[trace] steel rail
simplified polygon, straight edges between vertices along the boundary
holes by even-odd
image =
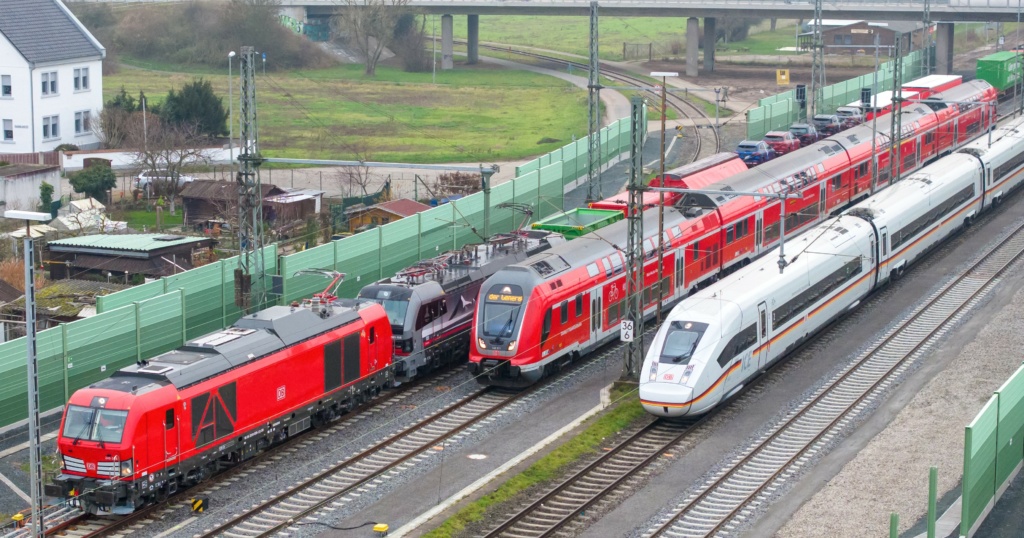
[[[323,471],[246,512],[234,517],[210,530],[203,531],[202,536],[267,536],[296,523],[300,520],[339,498],[366,485],[375,479],[421,455],[431,448],[472,427],[516,401],[536,391],[539,387],[514,393],[485,387],[379,443]],[[393,456],[385,452],[392,447],[403,454]],[[429,428],[436,425],[442,429],[441,433],[428,432]],[[317,486],[328,491],[307,494]],[[280,508],[289,502],[302,506]],[[370,469],[355,469],[360,463]],[[331,480],[340,481],[343,485],[330,484]],[[473,410],[473,406],[483,406],[482,410]],[[459,416],[467,411],[473,416]],[[383,459],[383,462],[373,462],[374,458]],[[276,508],[279,513],[269,513]],[[401,446],[402,442],[412,446]],[[250,523],[257,519],[262,522]]]

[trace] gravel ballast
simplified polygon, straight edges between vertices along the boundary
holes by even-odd
[[[905,531],[927,512],[928,468],[936,465],[939,470],[938,495],[959,487],[963,464],[964,430],[997,388],[1021,365],[1020,350],[1024,345],[1024,290],[1018,292],[975,336],[948,365],[945,370],[934,377],[895,417],[887,427],[876,436],[808,501],[798,509],[776,535],[781,538],[813,536],[850,537],[883,536],[888,533],[890,512],[900,514],[900,530]]]

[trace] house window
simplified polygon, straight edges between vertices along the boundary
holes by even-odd
[[[75,91],[85,90],[89,90],[89,68],[76,68],[74,71],[74,87]]]
[[[57,79],[57,71],[47,72],[42,74],[42,95],[56,95],[58,90]]]
[[[90,111],[81,111],[75,113],[75,135],[83,134],[87,134],[91,131],[90,120]]]
[[[3,141],[8,142],[13,141],[13,120],[5,119],[2,121],[3,133]]]
[[[59,138],[59,116],[47,116],[43,118],[43,139],[54,139]]]
[[[10,75],[0,75],[0,97],[12,97],[12,84]]]

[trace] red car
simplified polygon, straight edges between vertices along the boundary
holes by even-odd
[[[763,141],[773,148],[778,156],[799,149],[801,146],[800,140],[788,131],[770,131],[764,136]]]

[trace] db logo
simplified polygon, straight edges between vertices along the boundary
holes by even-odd
[[[674,377],[673,374],[669,373],[665,374],[664,373],[663,379],[667,381],[669,381],[673,380]]]
[[[96,464],[94,463],[87,463],[86,468],[90,471],[95,471],[96,469]]]
[[[286,395],[286,388],[285,386],[282,386],[278,387],[276,392],[278,401],[285,399]]]

